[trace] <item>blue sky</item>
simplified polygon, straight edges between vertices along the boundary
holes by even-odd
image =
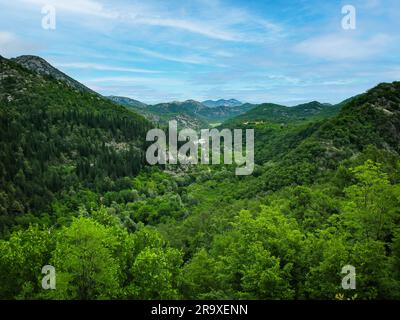
[[[191,99],[199,100],[223,98],[234,98],[252,103],[271,102],[292,105],[313,100],[335,103],[362,92],[381,82],[400,80],[400,1],[396,0],[309,0],[243,0],[229,1],[197,0],[190,1],[66,0],[0,0],[0,54],[7,57],[29,54],[39,55],[66,73],[102,94],[127,96],[149,103]],[[342,7],[348,4],[356,8],[356,30],[342,29]],[[43,5],[53,5],[56,9],[56,30],[42,29]]]

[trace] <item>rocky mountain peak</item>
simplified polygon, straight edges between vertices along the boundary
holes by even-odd
[[[79,82],[73,79],[53,66],[44,59],[40,57],[32,55],[24,55],[16,58],[11,59],[11,60],[32,71],[41,75],[50,76],[56,79],[65,83],[69,86],[80,91],[93,93],[95,92],[85,86]]]

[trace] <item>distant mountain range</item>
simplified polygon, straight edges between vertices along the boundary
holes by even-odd
[[[178,120],[178,126],[199,129],[207,126],[214,125],[218,126],[222,123],[227,126],[231,127],[237,124],[255,122],[259,123],[266,122],[283,124],[290,123],[296,123],[328,118],[332,117],[338,114],[341,108],[345,103],[349,102],[352,98],[346,100],[336,105],[314,101],[302,104],[292,107],[270,103],[259,104],[259,105],[247,103],[243,104],[237,100],[226,100],[222,99],[215,101],[210,100],[202,102],[191,100],[180,102],[178,101],[153,105],[148,105],[136,100],[124,97],[109,96],[109,99],[141,114],[148,119],[161,125],[167,125],[169,120]]]
[[[217,101],[206,101],[205,104],[192,100],[181,102],[162,103],[154,105],[148,105],[137,100],[125,97],[113,96],[109,96],[108,99],[114,102],[140,114],[147,118],[147,119],[160,125],[165,125],[171,120],[177,120],[180,127],[189,127],[197,129],[208,126],[213,123],[219,123],[248,111],[254,106],[249,104],[243,105],[241,102],[234,99],[227,100],[221,99]],[[41,57],[30,55],[25,55],[11,59],[10,60],[42,76],[48,76],[61,82],[78,91],[93,94],[100,95],[56,68]]]
[[[176,120],[179,126],[197,129],[209,127],[208,126],[220,123],[226,120],[239,115],[249,110],[256,105],[244,104],[233,105],[233,103],[229,106],[224,105],[209,107],[203,103],[193,100],[189,100],[181,102],[177,101],[166,103],[161,103],[153,105],[147,105],[139,101],[125,97],[109,96],[108,98],[113,101],[137,112],[143,115],[148,119],[161,125],[167,125],[169,120]],[[219,100],[222,101],[229,101],[227,100]]]
[[[193,100],[189,100],[181,102],[176,101],[172,102],[149,105],[137,100],[130,98],[118,96],[108,96],[106,98],[135,112],[140,114],[149,120],[161,126],[167,125],[170,120],[177,120],[180,127],[187,127],[197,129],[220,125],[221,123],[225,123],[229,126],[236,124],[254,122],[261,122],[284,123],[308,121],[327,118],[337,115],[343,105],[350,101],[349,99],[337,105],[324,104],[316,101],[291,107],[270,103],[258,104],[260,105],[246,103],[233,99],[208,100],[201,102]],[[40,57],[29,55],[25,55],[10,60],[42,76],[46,76],[51,77],[61,82],[78,91],[99,95],[84,85],[65,74]]]
[[[231,99],[227,100],[223,99],[220,99],[215,101],[213,100],[207,100],[202,102],[202,104],[210,108],[223,107],[237,107],[242,105],[243,103],[235,99]]]

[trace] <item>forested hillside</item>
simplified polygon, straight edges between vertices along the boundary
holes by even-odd
[[[274,122],[269,117],[269,109],[259,117],[234,122],[237,128],[255,128],[256,166],[252,176],[235,176],[233,165],[143,167],[144,132],[152,126],[140,116],[97,95],[75,90],[57,79],[36,74],[11,61],[0,59],[0,110],[1,136],[0,167],[1,181],[0,299],[400,299],[400,82],[380,85],[340,105],[340,112],[331,106],[314,103],[291,110],[274,107]],[[57,290],[43,290],[41,268],[49,264],[55,267],[57,274]],[[341,269],[347,265],[356,267],[357,285],[355,290],[343,290]],[[253,110],[263,111],[268,105],[262,105]],[[177,104],[176,114],[182,106]]]
[[[49,214],[54,200],[62,194],[83,186],[99,189],[108,189],[107,179],[116,179],[137,174],[143,164],[143,138],[150,125],[144,118],[97,95],[77,89],[62,80],[30,71],[15,62],[0,58],[0,130],[1,134],[0,171],[1,190],[0,197],[0,208],[1,216],[0,233],[7,233],[8,228],[16,221],[23,220],[26,214],[40,215]]]
[[[338,114],[340,110],[341,104],[337,105],[323,104],[316,101],[291,107],[288,107],[281,105],[269,103],[261,104],[238,116],[232,119],[228,120],[227,124],[233,125],[253,123],[255,124],[270,123],[284,124],[302,122],[321,119],[325,119],[334,116]]]

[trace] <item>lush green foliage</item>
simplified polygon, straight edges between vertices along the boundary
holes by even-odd
[[[226,125],[233,126],[244,123],[259,124],[274,123],[284,125],[289,123],[293,124],[294,123],[308,122],[312,120],[326,119],[337,115],[342,107],[341,103],[337,105],[324,104],[314,101],[312,102],[291,107],[269,103],[257,105],[257,106],[242,114],[234,118],[227,121]]]
[[[0,291],[3,298],[98,299],[111,298],[172,299],[182,298],[201,299],[333,299],[340,293],[351,299],[355,294],[360,299],[399,298],[399,253],[398,249],[400,210],[400,184],[389,177],[397,175],[398,164],[383,171],[384,166],[369,160],[359,165],[361,154],[348,169],[342,167],[327,183],[310,186],[288,186],[275,193],[250,196],[255,176],[239,181],[229,171],[198,169],[184,176],[179,172],[163,173],[156,169],[132,179],[129,188],[96,198],[90,207],[83,205],[75,214],[72,210],[60,216],[56,226],[48,224],[45,220],[12,234],[9,238],[0,241],[2,286]],[[54,265],[57,271],[57,290],[44,291],[40,287],[41,267],[46,264]],[[341,289],[341,268],[348,263],[357,267],[357,289],[351,292]],[[127,190],[134,191],[134,197],[125,197]]]

